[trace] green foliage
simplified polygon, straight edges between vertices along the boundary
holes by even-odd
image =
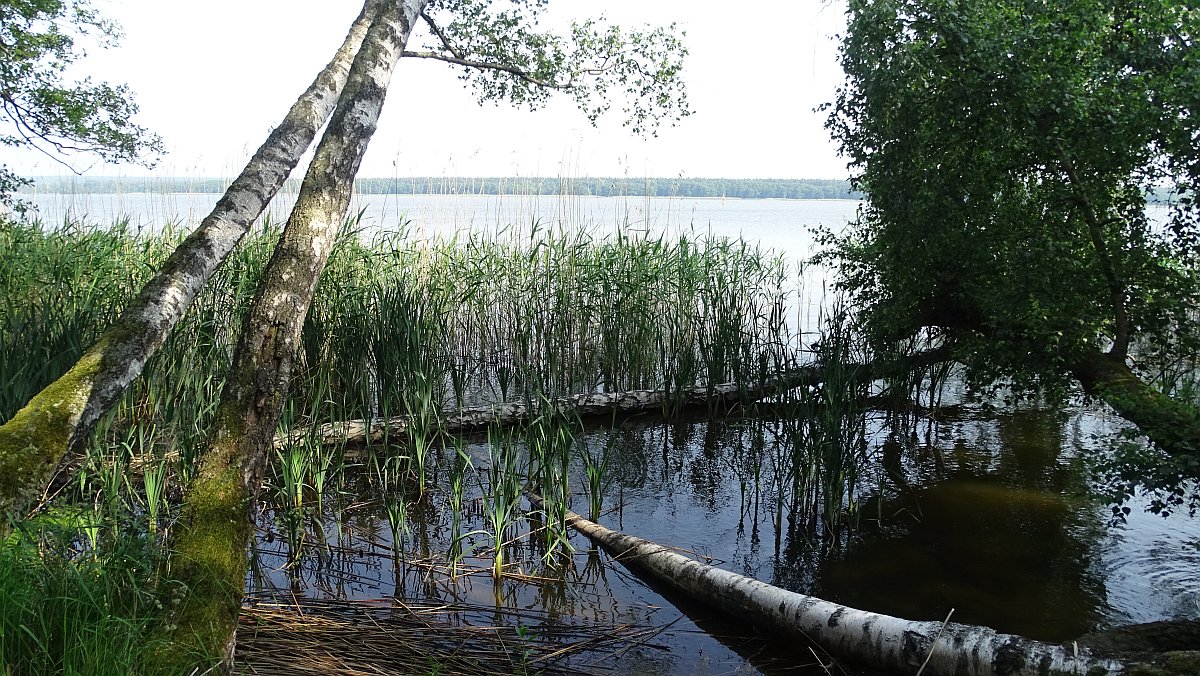
[[[547,0],[432,0],[422,16],[431,31],[427,47],[405,54],[437,59],[463,66],[462,79],[471,84],[480,102],[505,100],[534,108],[541,107],[556,90],[568,93],[592,122],[611,108],[615,99],[622,98],[626,125],[636,134],[653,133],[664,120],[673,123],[691,113],[681,73],[686,50],[674,27],[628,31],[605,23],[603,19],[572,22],[568,36],[538,30],[537,21]]]
[[[1200,171],[1200,127],[1194,111],[1200,88],[1194,40],[1200,26],[1200,12],[1174,0],[1103,2],[1096,0],[934,0],[856,0],[849,4],[849,26],[840,57],[847,76],[827,123],[857,172],[852,182],[868,196],[858,222],[842,235],[827,237],[846,286],[860,306],[877,346],[915,336],[925,327],[936,327],[939,337],[954,342],[976,385],[1009,378],[1024,392],[1065,385],[1069,365],[1088,350],[1112,348],[1116,355],[1134,352],[1144,361],[1196,351],[1198,211],[1192,198]],[[1173,195],[1166,226],[1147,217],[1146,195],[1156,190]]]
[[[132,536],[119,538],[107,547],[78,551],[78,538],[84,513],[54,512],[24,523],[13,537],[0,544],[0,670],[13,676],[56,673],[69,674],[146,673],[141,662],[151,638],[154,620],[161,612],[154,586],[155,555],[149,543]]]
[[[87,0],[4,0],[0,8],[0,145],[34,148],[65,164],[67,153],[91,153],[106,161],[125,161],[162,151],[159,138],[131,121],[137,110],[127,86],[95,83],[88,79],[71,82],[64,80],[65,71],[84,54],[80,38],[94,40],[101,48],[114,44],[119,35],[116,26],[98,14]],[[0,164],[0,204],[14,205],[10,193],[27,182]]]
[[[1115,439],[1110,453],[1101,459],[1096,466],[1099,482],[1099,492],[1112,506],[1112,523],[1123,522],[1131,510],[1122,504],[1139,493],[1149,498],[1148,511],[1164,516],[1182,511],[1194,517],[1200,505],[1200,489],[1194,480],[1200,473],[1200,459],[1194,456],[1170,456],[1141,442],[1130,429]]]

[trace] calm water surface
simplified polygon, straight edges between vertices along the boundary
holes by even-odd
[[[807,229],[820,225],[840,228],[855,212],[858,202],[845,200],[765,200],[622,197],[443,195],[356,195],[350,211],[363,213],[363,225],[369,229],[396,229],[405,222],[415,235],[446,236],[465,231],[484,232],[541,225],[613,229],[619,226],[626,229],[673,233],[690,230],[740,236],[776,250],[807,257],[812,245]],[[127,216],[134,227],[157,227],[164,223],[196,223],[208,213],[220,195],[183,193],[79,194],[36,193],[27,197],[37,206],[40,217],[51,224],[69,218],[105,223]],[[277,223],[285,220],[296,195],[281,194],[269,205],[266,214]]]
[[[967,405],[917,425],[900,425],[878,413],[869,418],[869,463],[859,486],[860,524],[835,541],[821,536],[821,528],[777,509],[776,463],[790,443],[778,421],[746,420],[663,422],[638,417],[581,435],[575,445],[610,453],[604,524],[712,559],[718,565],[787,588],[853,606],[913,619],[940,620],[953,608],[955,619],[1050,641],[1066,641],[1092,631],[1132,622],[1200,617],[1200,524],[1184,515],[1165,520],[1136,511],[1124,527],[1107,527],[1108,508],[1086,497],[1086,461],[1119,425],[1093,410],[989,412]],[[455,580],[441,563],[451,544],[446,471],[438,472],[438,490],[412,511],[404,558],[392,558],[392,534],[379,500],[352,467],[342,512],[330,508],[323,530],[334,554],[309,553],[299,574],[283,573],[287,550],[270,509],[261,514],[262,538],[251,588],[258,593],[285,590],[316,598],[380,599],[469,604],[462,622],[488,623],[490,606],[544,613],[536,628],[589,623],[664,627],[651,643],[594,664],[584,656],[574,666],[615,668],[618,673],[825,673],[806,646],[779,645],[721,614],[646,583],[578,536],[572,538],[576,553],[563,570],[549,571],[539,563],[540,549],[519,537],[508,555],[530,579],[509,579],[496,588],[488,575],[490,542],[483,534],[467,536],[467,555]],[[477,482],[467,493],[463,532],[486,528]],[[486,444],[479,442],[468,447],[476,468],[488,467]],[[574,485],[574,510],[587,511],[584,486]],[[847,673],[868,673],[843,664]]]

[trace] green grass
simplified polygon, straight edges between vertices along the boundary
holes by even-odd
[[[152,644],[156,618],[162,615],[155,589],[153,549],[137,538],[122,538],[100,548],[80,547],[76,534],[79,526],[70,523],[76,516],[51,525],[49,517],[28,524],[0,548],[0,668],[13,675],[62,673],[79,675],[145,673],[141,662]]]

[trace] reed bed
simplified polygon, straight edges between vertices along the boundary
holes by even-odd
[[[408,469],[418,474],[417,495],[423,492],[433,448],[444,443],[436,424],[442,410],[489,402],[521,401],[531,405],[574,393],[650,388],[678,389],[755,379],[797,363],[799,334],[786,315],[798,297],[795,274],[780,260],[746,243],[708,236],[697,240],[622,232],[599,237],[583,229],[531,227],[441,240],[416,240],[402,231],[365,237],[349,221],[320,285],[303,332],[302,350],[283,429],[347,419],[408,415],[416,421],[398,441],[410,449]],[[48,228],[38,224],[5,224],[0,234],[0,256],[6,261],[0,293],[0,423],[8,419],[33,393],[63,373],[130,299],[184,234],[180,228],[138,231],[121,222],[108,229],[69,223]],[[151,486],[109,485],[86,473],[78,485],[82,497],[115,492],[158,525],[161,497],[187,482],[221,390],[240,324],[280,229],[269,222],[252,232],[220,269],[124,399],[98,427],[85,469],[122,465],[153,466]],[[337,467],[329,457],[289,456],[294,481],[324,484]]]
[[[859,471],[867,455],[858,403],[865,385],[841,366],[859,362],[845,317],[826,325],[816,358],[802,346],[813,339],[797,321],[801,271],[749,243],[710,236],[676,237],[531,225],[488,234],[421,240],[401,231],[367,235],[348,221],[314,297],[280,430],[292,442],[277,449],[258,519],[269,545],[255,559],[254,580],[286,575],[297,589],[309,578],[343,575],[337,567],[364,549],[386,553],[396,576],[425,560],[450,598],[459,579],[489,572],[500,608],[504,582],[539,584],[578,575],[563,516],[579,495],[599,517],[620,474],[638,470],[614,461],[615,449],[582,441],[583,424],[548,403],[573,394],[661,388],[670,393],[729,382],[753,382],[815,359],[832,374],[833,388],[802,389],[768,402],[784,426],[770,433],[785,442],[732,447],[732,467],[748,501],[767,495],[795,523],[817,514],[829,533],[854,520]],[[163,542],[178,498],[206,438],[240,327],[280,228],[268,221],[252,231],[219,270],[119,405],[102,421],[57,502],[76,506],[80,559],[131,533],[153,547]],[[58,227],[14,223],[0,229],[0,424],[36,391],[64,372],[131,298],[184,235],[179,227],[140,232],[122,222],[106,228],[69,223]],[[285,617],[280,609],[252,610],[256,635],[244,649],[249,674],[284,669],[279,657],[303,651],[320,670],[397,670],[397,645],[409,653],[405,668],[442,673],[514,673],[512,629],[460,635],[462,652],[441,646],[433,663],[412,637],[431,629],[345,608]],[[517,429],[495,429],[483,440],[452,436],[438,426],[446,410],[516,401],[539,413]],[[328,422],[383,419],[408,415],[407,428],[356,454],[290,434]],[[607,640],[594,635],[555,644],[522,638],[523,663]],[[527,488],[544,496],[542,509],[527,509],[519,496]],[[355,641],[356,664],[345,663],[333,646]],[[663,409],[667,419],[683,415],[681,393]]]

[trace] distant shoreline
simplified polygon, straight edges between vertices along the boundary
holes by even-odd
[[[563,178],[551,177],[400,177],[396,178],[363,178],[356,180],[356,191],[362,194],[428,195],[577,196],[667,197],[753,199],[861,199],[861,194],[851,190],[849,181],[834,179],[757,179],[626,177]],[[79,177],[45,176],[32,178],[35,185],[22,191],[27,194],[125,194],[140,193],[163,194],[220,194],[227,188],[231,178],[145,177]],[[299,187],[299,181],[289,180],[282,190],[295,192]]]

